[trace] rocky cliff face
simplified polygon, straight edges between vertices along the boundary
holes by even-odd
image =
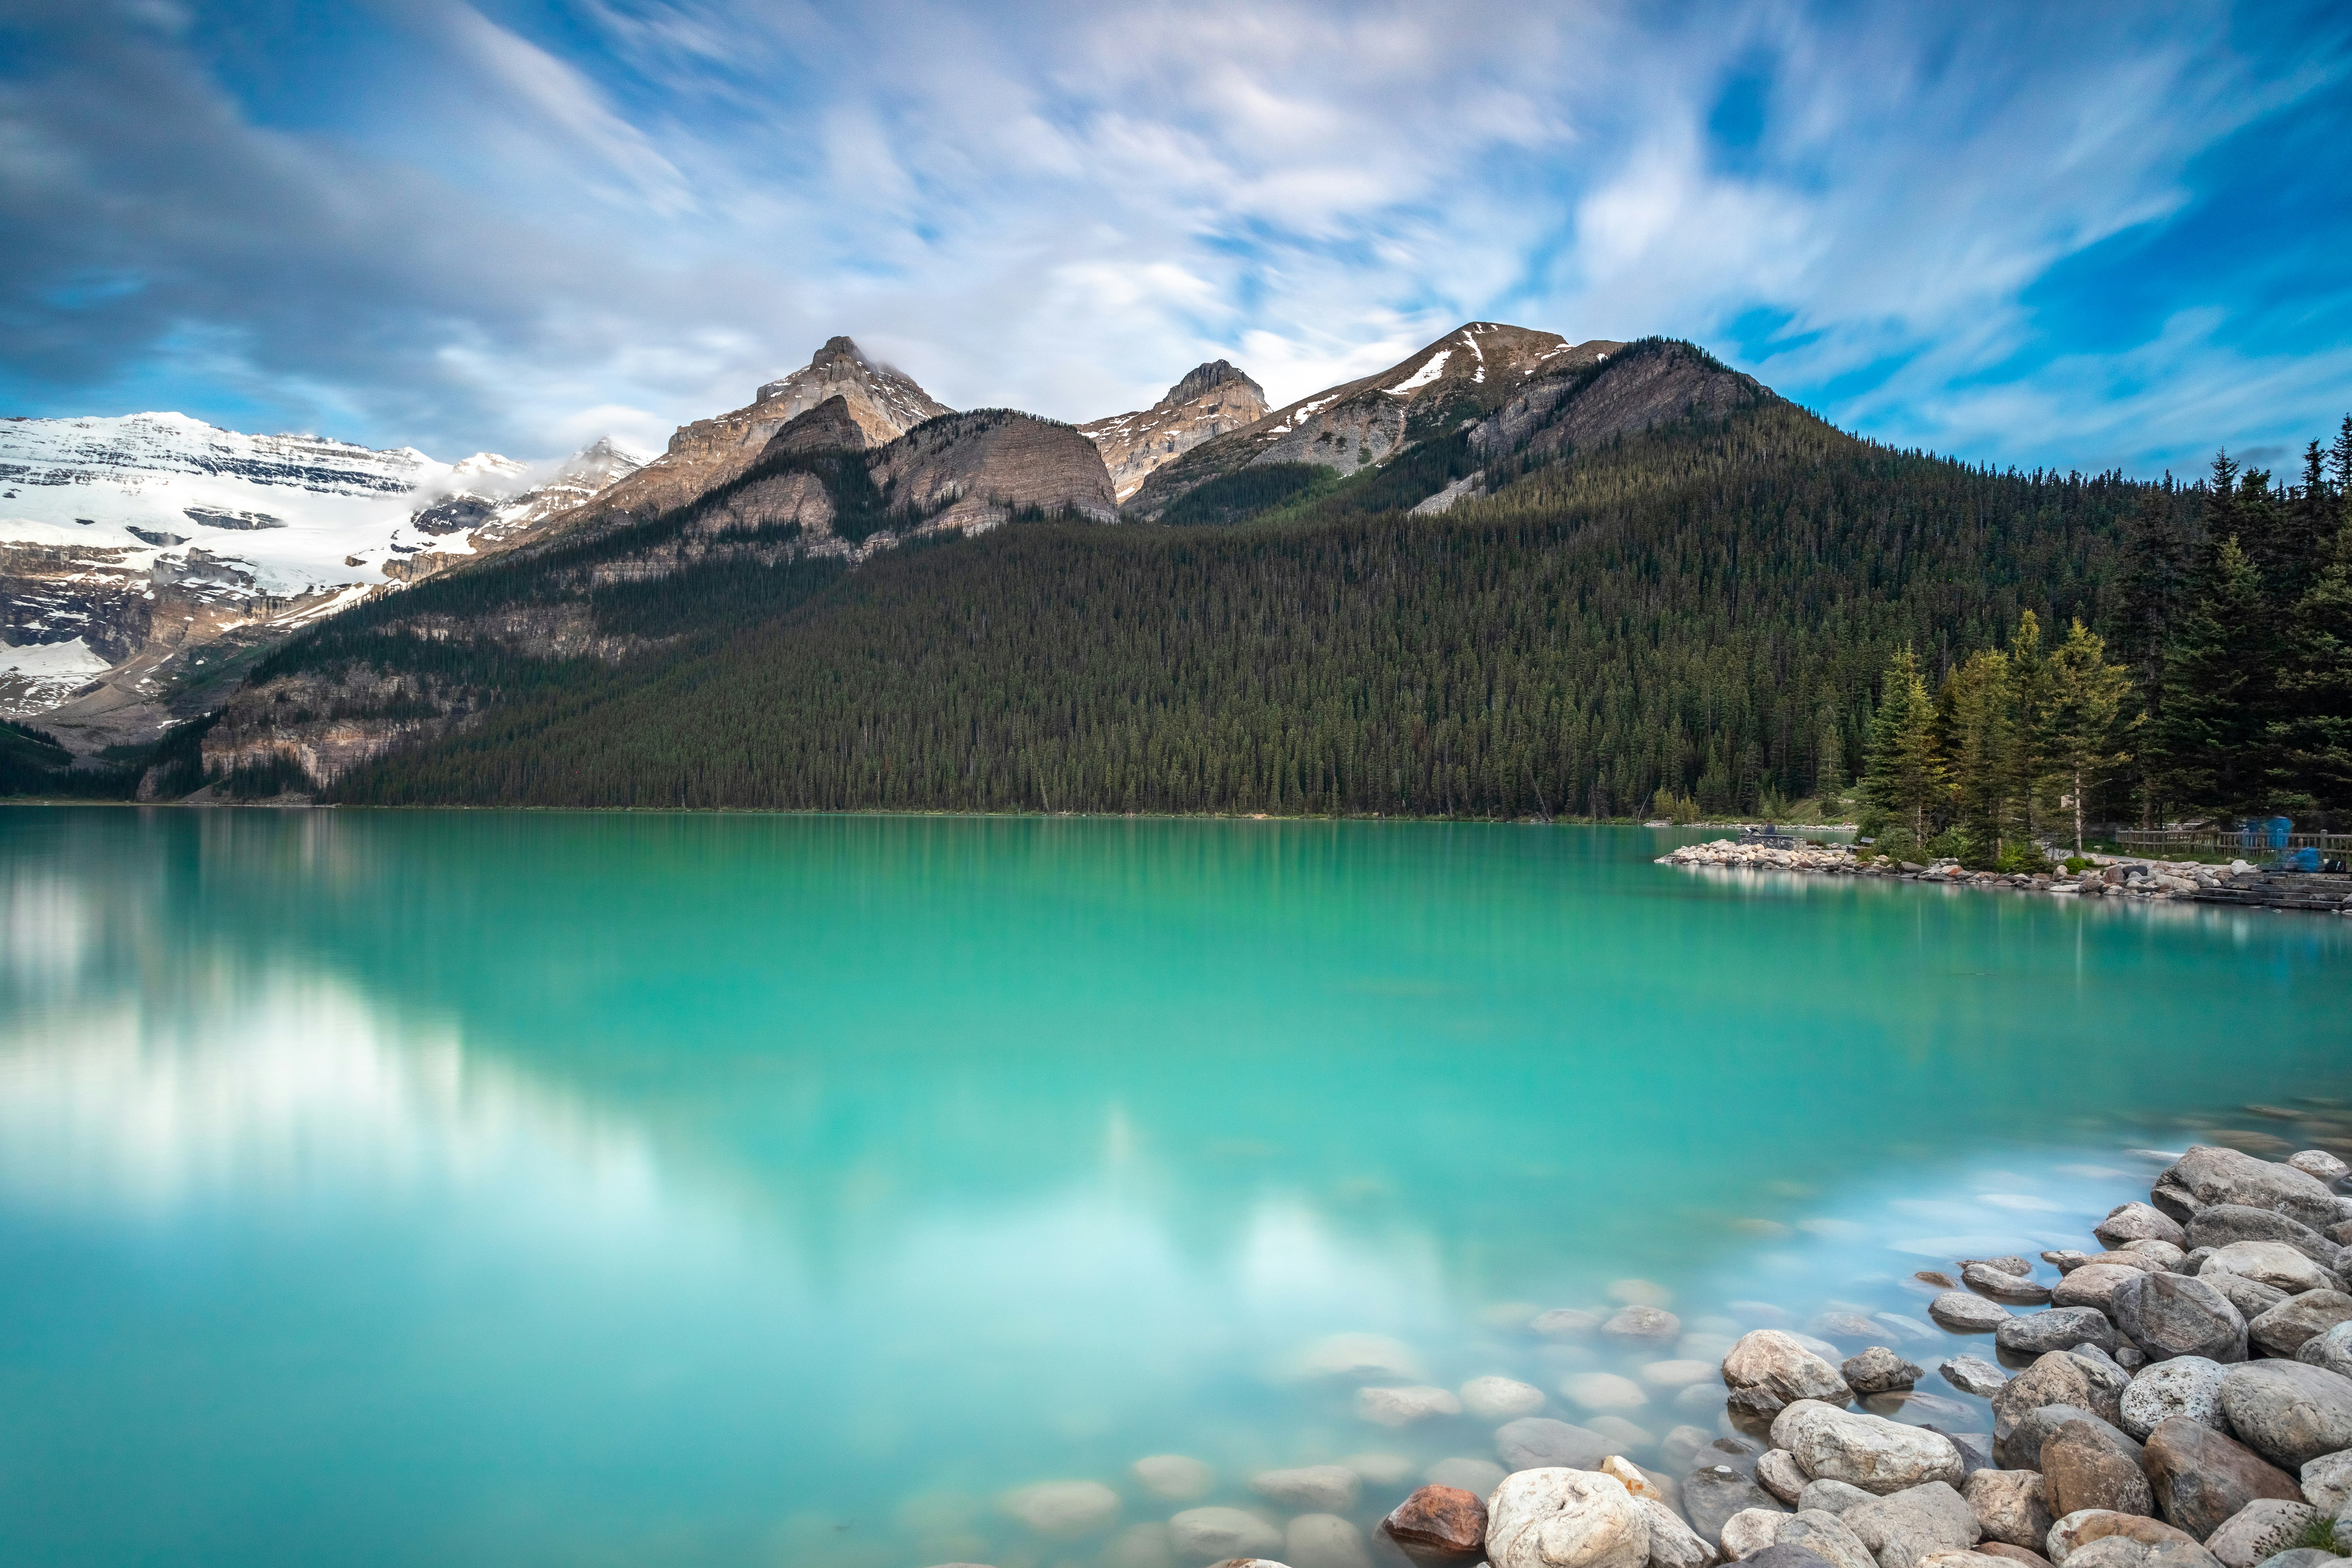
[[[1076,427],[1099,447],[1120,503],[1134,494],[1152,471],[1204,442],[1253,423],[1268,412],[1263,390],[1248,376],[1226,361],[1219,360],[1195,367],[1150,408],[1084,423]]]
[[[610,442],[600,442],[551,473],[487,453],[446,465],[408,447],[383,452],[308,436],[252,436],[216,428],[173,413],[116,418],[0,421],[0,716],[35,718],[79,750],[149,739],[172,719],[214,700],[205,695],[245,654],[339,606],[494,548],[548,512],[575,506],[636,464]]]
[[[1730,370],[1684,342],[1653,342],[1582,365],[1546,374],[1533,381],[1469,434],[1472,447],[1486,455],[1499,457],[1519,452],[1539,459],[1676,419],[1694,416],[1719,417],[1770,395],[1754,378]]]
[[[1333,388],[1271,412],[1238,431],[1214,437],[1153,471],[1134,494],[1133,506],[1146,518],[1155,518],[1191,489],[1241,468],[1283,463],[1307,463],[1329,468],[1345,476],[1385,462],[1407,445],[1484,418],[1537,377],[1599,363],[1622,344],[1598,340],[1572,345],[1556,334],[1491,322],[1471,322],[1381,373]]]
[[[875,454],[869,471],[887,510],[915,521],[916,531],[982,531],[1025,512],[1114,523],[1118,518],[1116,495],[1101,453],[1077,428],[1012,410],[993,409],[952,416],[919,426]]]

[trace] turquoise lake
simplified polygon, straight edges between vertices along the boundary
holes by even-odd
[[[1981,1411],[1931,1375],[1936,1360],[1991,1346],[1926,1328],[1916,1270],[1977,1253],[2089,1246],[2088,1226],[2189,1141],[2352,1136],[2352,921],[1674,869],[1651,858],[1696,833],[1494,825],[19,808],[0,819],[0,1563],[17,1565],[807,1564],[822,1568],[1166,1563],[1159,1523],[1181,1508],[1130,1477],[1139,1458],[1181,1453],[1214,1468],[1205,1504],[1249,1507],[1257,1470],[1353,1458],[1369,1478],[1344,1517],[1366,1530],[1434,1464],[1494,1460],[1493,1419],[1444,1415],[1392,1429],[1358,1418],[1352,1380],[1308,1375],[1329,1335],[1378,1335],[1412,1365],[1381,1381],[1450,1388],[1491,1373],[1545,1390],[1547,1415],[1613,1422],[1628,1456],[1666,1470],[1720,1423],[1720,1387],[1676,1384],[1651,1363],[1712,1357],[1744,1327],[1874,1312],[1963,1431]],[[1683,1318],[1683,1339],[1646,1349],[1529,1331],[1535,1310],[1647,1297]],[[1054,1535],[1005,1510],[1014,1488],[1092,1479],[1117,1493],[1116,1515]],[[1634,1401],[1580,1403],[1598,1373],[1632,1379]]]

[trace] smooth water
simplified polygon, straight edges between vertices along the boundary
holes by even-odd
[[[698,1564],[1149,1563],[1171,1512],[1127,1473],[1145,1454],[1197,1455],[1220,1475],[1208,1503],[1247,1504],[1253,1471],[1376,1453],[1351,1519],[1368,1527],[1435,1460],[1494,1458],[1490,1421],[1442,1416],[1394,1431],[1356,1418],[1351,1382],[1305,1378],[1300,1357],[1325,1335],[1391,1336],[1433,1385],[1498,1372],[1546,1388],[1550,1415],[1605,1419],[1560,1388],[1585,1373],[1716,1354],[1740,1327],[1871,1310],[1916,1361],[1988,1345],[1924,1330],[1911,1271],[1973,1252],[2088,1245],[2087,1226],[2192,1137],[2352,1136],[2346,1114],[2306,1103],[2307,1125],[2263,1121],[2242,1106],[2347,1092],[2347,921],[1677,870],[1650,861],[1679,837],[1639,829],[1252,822],[18,809],[0,812],[0,1554],[8,1564]],[[1536,1306],[1600,1305],[1629,1277],[1668,1293],[1687,1338],[1647,1351],[1526,1331]],[[1720,1391],[1651,1383],[1612,1429],[1641,1461],[1669,1469],[1719,1423]],[[1118,1518],[1067,1536],[1041,1535],[1001,1510],[1008,1488],[1080,1478],[1119,1493]]]

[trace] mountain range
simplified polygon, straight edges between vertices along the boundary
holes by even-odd
[[[2037,497],[2009,480],[1844,437],[1686,342],[1583,340],[1483,321],[1465,324],[1381,372],[1276,408],[1229,362],[1200,365],[1150,408],[1073,426],[1009,409],[953,412],[842,337],[735,411],[686,425],[646,463],[601,443],[546,476],[485,456],[456,466],[289,437],[236,437],[166,416],[116,422],[175,434],[133,483],[62,437],[63,420],[0,426],[12,490],[108,496],[109,515],[68,525],[1,514],[0,576],[14,657],[79,642],[108,668],[20,677],[19,710],[82,757],[132,763],[131,743],[180,725],[145,769],[144,795],[293,789],[355,800],[1144,809],[1532,810],[1723,781],[1724,795],[1806,784],[1823,747],[1853,754],[1868,704],[1866,664],[1896,631],[1949,640],[2033,602],[2056,614],[2094,605],[2121,480]],[[1520,679],[1577,649],[1538,702],[1549,739],[1514,732],[1457,681],[1504,654]],[[1769,625],[1809,648],[1805,671],[1741,677],[1737,702],[1700,670]],[[1641,652],[1626,617],[1588,619],[1623,595],[1684,605]],[[179,595],[142,622],[127,590],[141,572]],[[104,569],[112,596],[44,585]],[[1822,614],[1848,616],[1846,645],[1828,647]],[[294,550],[230,513],[272,516]],[[1465,552],[1488,563],[1486,582],[1458,581]],[[1664,644],[1678,649],[1674,669],[1638,673]],[[1788,605],[1753,600],[1763,578],[1781,583]],[[366,544],[322,560],[335,529]],[[1395,686],[1413,668],[1442,690]],[[1459,646],[1420,646],[1445,624]]]

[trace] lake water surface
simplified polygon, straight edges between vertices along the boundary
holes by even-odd
[[[1357,1418],[1350,1380],[1307,1377],[1303,1357],[1331,1334],[1384,1335],[1430,1385],[1500,1373],[1547,1390],[1547,1415],[1612,1427],[1633,1458],[1671,1470],[1719,1423],[1720,1390],[1680,1393],[1646,1363],[1712,1356],[1741,1328],[1860,1310],[1922,1364],[1990,1344],[1928,1330],[1911,1271],[1976,1253],[2088,1245],[2088,1226],[2190,1139],[2352,1137],[2352,921],[1675,870],[1650,859],[1690,834],[1525,826],[14,808],[0,819],[0,1563],[39,1565],[590,1564],[1149,1564],[1172,1511],[1128,1473],[1140,1456],[1181,1452],[1215,1468],[1211,1504],[1248,1505],[1254,1471],[1353,1458],[1372,1476],[1347,1516],[1366,1528],[1436,1462],[1494,1459],[1493,1421],[1446,1415],[1392,1430]],[[1612,1292],[1666,1300],[1685,1338],[1644,1349],[1528,1331],[1538,1307],[1611,1307]],[[1008,1489],[1053,1479],[1097,1479],[1119,1494],[1117,1517],[1075,1535],[1042,1535],[1002,1510]],[[1608,1371],[1641,1384],[1639,1405],[1580,1400]],[[2303,1125],[2242,1109],[2301,1098]]]

